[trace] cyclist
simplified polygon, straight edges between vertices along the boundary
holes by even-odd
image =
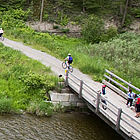
[[[4,31],[3,32],[2,28],[0,28],[0,39],[1,37],[2,36]]]
[[[70,65],[73,61],[73,57],[72,59],[70,52],[68,55],[64,60],[67,60],[68,69]]]

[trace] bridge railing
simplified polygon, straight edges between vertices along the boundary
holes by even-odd
[[[73,74],[67,71],[66,74],[66,82],[65,80],[66,86],[72,87],[71,88],[78,94],[79,98],[81,98],[83,99],[91,105],[94,109],[93,111],[97,114],[101,114],[108,119],[108,120],[114,124],[114,129],[118,131],[121,129],[125,133],[130,136],[132,131],[133,133],[131,137],[134,137],[134,139],[137,139],[135,134],[137,133],[140,134],[140,130],[138,129],[140,125],[140,122],[139,122],[133,118],[128,114],[121,109],[121,108],[116,106],[110,101],[95,90],[82,80]],[[107,105],[104,104],[101,100],[101,99],[105,99],[107,103]],[[103,106],[107,107],[107,110],[105,110],[104,111]],[[132,120],[130,121],[134,123],[129,123],[131,122],[127,120]],[[133,132],[135,129],[135,133]]]
[[[112,72],[110,72],[110,71],[105,69],[105,73],[106,72],[110,75],[108,76],[105,74],[104,77],[109,80],[107,81],[103,79],[102,83],[106,84],[106,85],[119,94],[126,99],[127,99],[127,94],[118,88],[111,84],[112,83],[116,84],[118,86],[123,89],[127,92],[130,90],[128,89],[133,89],[139,92],[140,92],[140,89],[131,84],[131,82],[128,82],[124,80],[118,76],[116,75]],[[122,82],[126,85],[127,85],[127,87],[119,83],[112,78],[115,78]]]

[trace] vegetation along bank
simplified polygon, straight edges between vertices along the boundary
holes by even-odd
[[[140,49],[139,45],[140,41],[140,36],[131,26],[133,20],[139,20],[140,15],[139,0],[126,0],[116,3],[112,0],[100,1],[78,1],[66,0],[44,2],[44,10],[41,18],[41,12],[42,1],[22,0],[22,4],[19,4],[19,2],[11,1],[6,2],[3,0],[0,5],[0,23],[5,32],[3,36],[18,41],[22,41],[27,45],[31,46],[36,49],[46,52],[62,60],[64,59],[69,52],[72,54],[74,61],[73,66],[79,68],[82,72],[91,76],[93,80],[101,82],[102,81],[105,69],[112,71],[117,75],[127,81],[132,81],[130,82],[138,88],[140,84],[140,75],[139,71],[140,67],[139,60]],[[43,108],[43,103],[44,93],[53,88],[58,81],[53,75],[46,76],[43,74],[40,78],[39,61],[36,66],[34,61],[30,61],[34,64],[30,64],[31,68],[26,67],[27,60],[22,62],[21,56],[23,57],[20,53],[14,54],[13,50],[6,48],[1,43],[1,65],[1,85],[5,85],[0,89],[1,99],[3,104],[7,104],[7,109],[0,112],[11,112],[15,109],[24,109],[33,112],[38,112],[37,103]],[[81,28],[81,38],[68,38],[66,34],[62,36],[47,33],[37,32],[26,24],[27,20],[28,22],[39,21],[41,22],[46,21],[54,24],[54,28],[58,28],[58,30],[67,29],[67,23],[78,24]],[[112,20],[116,21],[116,26],[105,27],[105,18],[108,17]],[[41,65],[43,73],[51,70],[46,67]],[[19,85],[24,87],[18,89],[17,83],[21,83]],[[49,104],[49,111],[52,112],[52,106]],[[44,83],[42,84],[35,82],[38,80]],[[47,78],[51,79],[47,84],[43,81],[49,81]],[[36,88],[32,85],[37,84]],[[38,98],[37,94],[33,94],[38,92]],[[20,64],[14,62],[21,61],[18,63]],[[25,96],[26,100],[22,97]],[[15,60],[13,58],[15,54]],[[14,85],[14,80],[16,84]]]

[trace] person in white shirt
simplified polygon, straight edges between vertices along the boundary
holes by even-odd
[[[0,28],[0,39],[1,37],[2,36],[4,31],[2,30],[4,29]]]
[[[127,94],[128,96],[126,106],[127,104],[127,108],[129,103],[130,103],[130,108],[132,108],[132,104],[135,96],[135,92],[134,94],[130,88],[129,91]]]

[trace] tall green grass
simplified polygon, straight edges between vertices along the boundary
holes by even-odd
[[[58,82],[58,77],[53,74],[52,73],[51,69],[45,66],[39,62],[35,60],[33,60],[24,55],[19,51],[14,50],[11,48],[4,46],[1,42],[0,44],[0,113],[12,113],[19,112],[19,110],[23,110],[28,111],[32,102],[36,102],[35,106],[34,106],[37,111],[38,109],[38,112],[32,112],[34,113],[42,115],[46,115],[50,116],[53,110],[52,104],[43,101],[46,99],[46,93],[50,90],[54,89]]]
[[[16,27],[11,25],[11,22],[8,21],[3,18],[3,24],[2,22],[3,27],[5,25],[6,34],[11,37],[11,36],[15,39],[21,40],[25,43],[37,49],[44,51],[53,55],[61,60],[62,60],[66,57],[68,53],[71,53],[74,60],[73,65],[75,67],[79,68],[83,73],[88,74],[92,77],[92,79],[100,82],[102,81],[105,70],[106,69],[112,71],[117,75],[127,81],[131,81],[131,83],[137,87],[139,87],[140,83],[140,75],[139,71],[140,67],[139,61],[140,59],[139,52],[140,54],[140,49],[139,45],[140,41],[140,35],[133,33],[126,32],[126,33],[118,35],[118,36],[112,39],[107,42],[101,42],[98,44],[86,44],[83,40],[75,38],[67,38],[65,35],[61,37],[62,36],[56,35],[51,35],[47,33],[35,32],[34,30],[27,26],[22,22],[15,20],[13,20],[12,24],[17,26]]]

